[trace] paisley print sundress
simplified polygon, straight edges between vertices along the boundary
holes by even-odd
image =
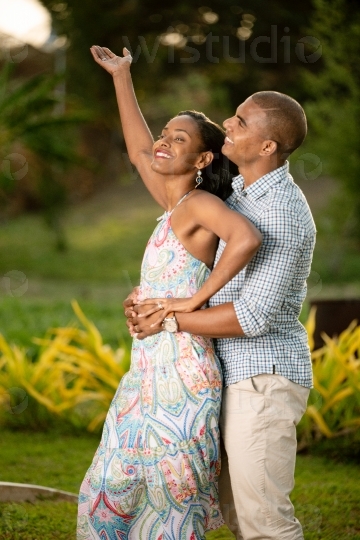
[[[206,531],[220,527],[224,523],[219,506],[217,480],[220,470],[219,439],[218,425],[222,384],[220,366],[210,339],[183,332],[171,333],[164,331],[143,340],[133,339],[131,366],[129,372],[122,378],[107,415],[100,444],[80,488],[77,533],[77,540],[202,540]],[[190,254],[180,242],[171,228],[171,212],[164,212],[147,245],[142,264],[140,290],[140,298],[191,297],[200,288],[210,272],[206,265]]]

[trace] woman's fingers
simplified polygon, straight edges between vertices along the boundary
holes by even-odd
[[[166,304],[167,300],[163,298],[148,298],[139,302],[139,305],[143,305],[156,304],[160,307],[158,308],[161,309],[160,305],[162,305]]]
[[[104,53],[106,53],[109,58],[115,58],[116,56],[111,50],[106,47],[101,48],[103,49]]]
[[[141,318],[147,317],[159,311],[159,310],[158,306],[155,307],[145,312],[139,314],[138,317]]]
[[[107,61],[113,59],[111,58],[116,58],[116,55],[110,51],[111,50],[106,47],[101,47],[102,52]]]
[[[94,46],[90,48],[91,53],[93,57],[96,62],[100,63],[100,59],[98,55],[97,51]]]
[[[94,50],[98,59],[101,61],[105,55],[103,54],[102,49],[100,46],[94,45],[92,48],[92,50]]]
[[[161,311],[162,313],[162,317],[165,317],[165,310],[167,314],[168,313],[172,310],[170,309],[169,308],[169,300],[161,298],[159,299],[149,298],[151,299],[146,299],[140,302],[139,305],[143,306],[147,305],[151,305],[153,307],[147,311],[140,314],[139,313],[139,317],[147,317],[157,312]]]
[[[100,47],[98,46],[92,46],[90,50],[94,59],[98,64],[103,65],[103,64],[108,58],[102,51]]]
[[[114,66],[114,61],[116,61],[116,55],[110,51],[110,50],[105,47],[101,47],[97,45],[93,45],[90,49],[94,59],[97,63],[103,67],[108,71],[112,69]],[[108,66],[111,66],[109,70]]]

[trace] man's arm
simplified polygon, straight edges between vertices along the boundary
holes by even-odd
[[[300,304],[293,295],[301,295],[306,288],[306,282],[309,272],[315,238],[305,227],[296,214],[287,208],[274,206],[267,211],[262,218],[261,229],[263,233],[263,244],[253,260],[249,264],[246,270],[246,276],[239,298],[234,301],[234,309],[242,327],[245,336],[252,338],[266,334],[286,301],[287,309],[294,309],[294,317],[297,317]],[[285,299],[290,295],[289,300]]]
[[[272,322],[279,312],[289,291],[294,287],[299,290],[306,285],[307,272],[300,268],[302,264],[309,267],[314,243],[314,237],[307,237],[303,226],[292,212],[285,208],[271,208],[263,215],[262,226],[264,241],[260,249],[246,269],[245,281],[238,299],[211,308],[190,313],[176,313],[180,330],[208,337],[220,338],[241,337],[256,337],[267,333]]]
[[[176,313],[176,317],[179,326],[179,330],[201,336],[215,338],[223,338],[240,337],[244,335],[243,331],[237,318],[232,301],[218,306],[205,309],[201,309],[190,313]],[[157,333],[163,330],[162,325],[158,321],[157,312],[144,318],[138,318],[138,313],[148,306],[141,307],[132,305],[129,297],[124,303],[125,313],[128,318],[127,325],[131,334],[136,333],[139,340]]]
[[[222,338],[243,337],[244,333],[240,325],[232,302],[228,302],[211,308],[203,309],[190,313],[177,313],[176,316],[179,326],[179,331],[188,332],[197,335],[214,338]]]

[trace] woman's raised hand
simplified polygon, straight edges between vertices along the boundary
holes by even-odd
[[[111,51],[108,48],[95,45],[90,48],[90,50],[95,61],[109,73],[113,76],[117,72],[121,71],[124,67],[128,69],[132,61],[132,57],[130,52],[127,48],[123,48],[123,52],[124,56],[117,56]]]

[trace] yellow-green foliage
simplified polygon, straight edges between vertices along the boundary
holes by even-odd
[[[114,351],[104,344],[97,328],[84,315],[77,303],[73,302],[73,308],[83,328],[75,326],[50,329],[44,339],[33,340],[41,347],[36,362],[30,360],[23,349],[7,343],[0,334],[0,423],[15,427],[46,428],[62,419],[78,427],[85,427],[92,432],[100,429],[116,389],[122,377],[129,367],[130,356],[124,347]],[[315,437],[334,437],[360,427],[360,328],[355,322],[337,338],[330,338],[324,334],[325,345],[314,352],[313,334],[315,326],[315,310],[312,309],[306,324],[313,361],[314,383],[306,413],[299,427],[300,445],[306,445]]]
[[[41,347],[37,362],[32,362],[28,359],[24,350],[7,344],[0,334],[0,406],[0,421],[9,425],[41,427],[49,421],[49,416],[61,417],[80,427],[85,425],[91,431],[97,430],[101,426],[120,380],[129,367],[129,355],[123,347],[114,351],[107,345],[103,344],[99,331],[84,315],[77,302],[72,302],[73,308],[84,329],[72,327],[50,329],[45,339],[34,339]]]
[[[312,353],[314,388],[311,393],[306,413],[299,427],[299,433],[302,439],[302,444],[307,443],[314,437],[319,438],[323,436],[331,438],[350,432],[360,426],[360,328],[355,321],[337,337],[331,338],[325,334],[321,335],[325,342],[323,347],[314,351],[313,335],[315,327],[315,307],[310,313],[306,326],[309,337],[309,343]]]

